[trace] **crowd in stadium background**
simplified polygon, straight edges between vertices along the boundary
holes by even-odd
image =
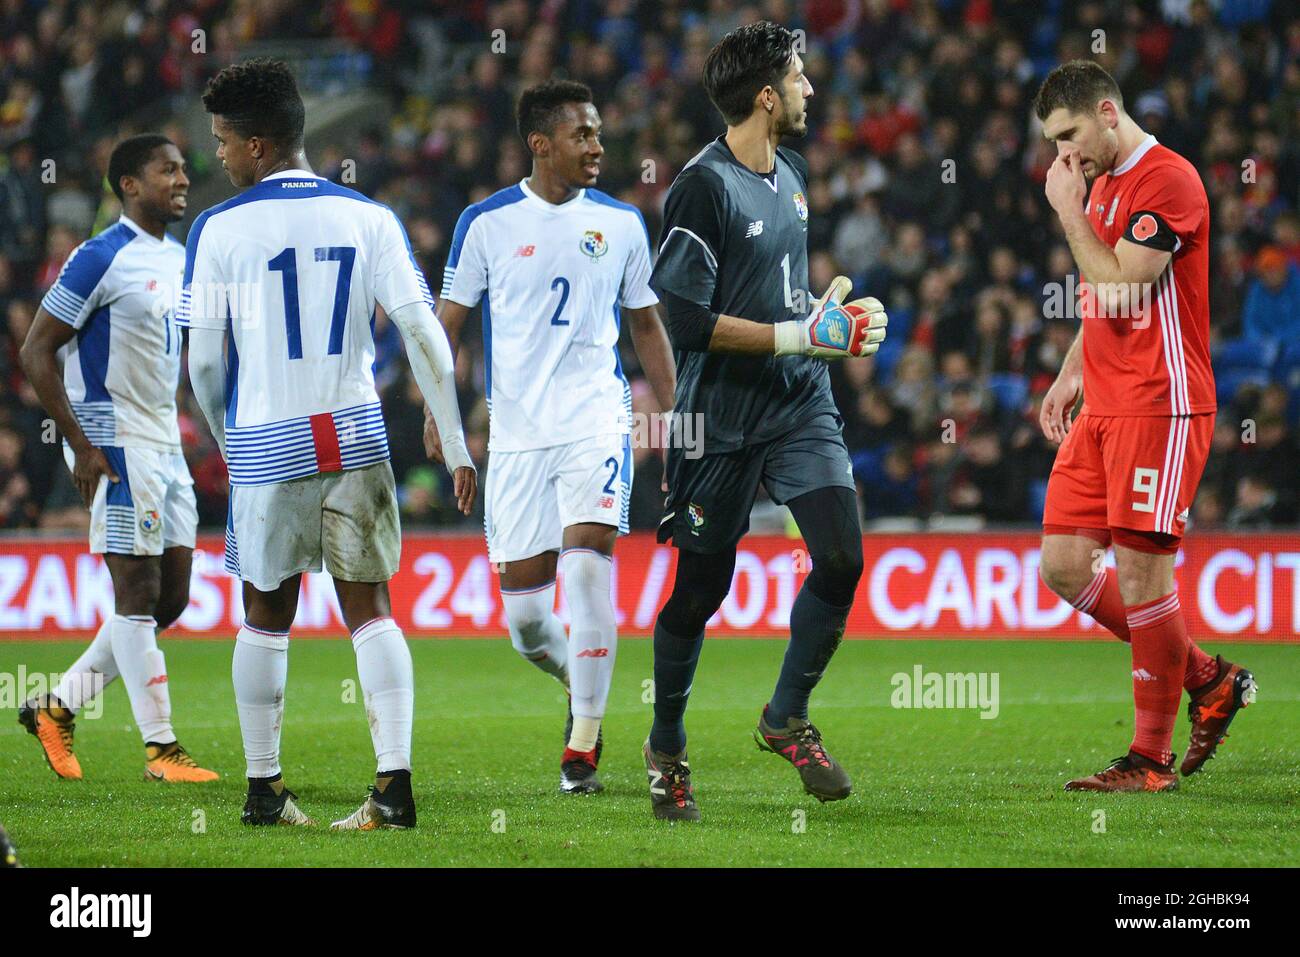
[[[1192,515],[1194,528],[1267,528],[1295,524],[1300,456],[1300,7],[1268,0],[1045,0],[769,0],[742,6],[725,0],[469,0],[141,0],[137,3],[0,0],[0,528],[85,529],[87,518],[16,355],[38,303],[73,246],[118,216],[102,177],[112,145],[123,136],[155,127],[181,144],[196,183],[218,175],[211,142],[191,137],[175,117],[200,108],[202,83],[255,42],[338,40],[355,48],[345,83],[366,83],[392,100],[393,120],[308,151],[317,171],[391,205],[402,219],[431,288],[439,289],[452,228],[462,208],[528,175],[528,151],[514,130],[514,97],[526,86],[558,74],[589,84],[604,122],[601,190],[638,205],[657,239],[665,194],[678,169],[724,128],[699,81],[705,53],[727,30],[762,17],[805,32],[807,74],[814,88],[807,139],[788,143],[808,159],[810,282],[816,294],[839,272],[890,310],[889,340],[874,359],[839,363],[832,374],[867,521],[908,517],[936,524],[956,515],[1018,525],[1038,522],[1054,451],[1038,431],[1037,410],[1078,325],[1058,307],[1074,265],[1041,186],[1056,149],[1040,137],[1029,107],[1036,85],[1057,61],[1094,58],[1116,77],[1137,123],[1199,167],[1212,205],[1211,316],[1220,409],[1212,454]],[[476,527],[453,509],[448,475],[423,460],[420,396],[399,354],[401,338],[381,319],[379,376],[405,522]],[[181,426],[205,526],[225,522],[226,470],[183,380]],[[470,329],[458,354],[458,382],[469,447],[480,467],[487,461],[482,339]],[[654,528],[661,514],[659,451],[637,449],[631,524]],[[655,408],[625,334],[623,361],[640,411]],[[330,89],[329,70],[307,85]]]

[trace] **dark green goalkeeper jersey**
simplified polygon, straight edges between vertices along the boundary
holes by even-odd
[[[669,189],[659,255],[649,283],[662,299],[666,293],[712,311],[766,324],[806,316],[815,297],[808,292],[807,219],[807,164],[799,154],[778,146],[773,174],[764,177],[740,163],[721,136],[690,161]],[[703,413],[704,455],[723,453],[786,435],[822,413],[836,414],[826,361],[804,356],[753,356],[678,350],[675,415]]]

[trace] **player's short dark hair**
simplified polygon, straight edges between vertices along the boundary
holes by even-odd
[[[202,98],[205,109],[213,115],[220,115],[243,139],[255,136],[266,138],[279,146],[292,149],[301,147],[305,122],[305,109],[293,74],[283,62],[267,58],[258,58],[227,66],[209,80]]]
[[[151,158],[155,149],[162,146],[175,144],[169,138],[160,134],[148,133],[133,136],[123,140],[114,147],[108,163],[107,178],[110,186],[120,202],[124,202],[124,194],[121,185],[121,179],[125,176],[139,176],[143,168]]]
[[[780,82],[794,56],[794,33],[771,21],[758,21],[738,28],[725,35],[710,51],[703,68],[703,85],[711,100],[729,126],[737,125],[747,119],[753,111],[755,95],[767,85],[780,90]]]
[[[590,87],[576,81],[552,79],[524,90],[517,101],[516,110],[517,130],[526,144],[531,132],[539,132],[547,136],[552,135],[557,123],[561,118],[563,107],[571,103],[582,104],[594,102]]]
[[[1050,72],[1041,85],[1034,99],[1034,111],[1039,120],[1044,121],[1055,109],[1063,107],[1074,114],[1092,114],[1101,100],[1111,98],[1122,108],[1123,100],[1119,86],[1111,75],[1097,63],[1086,60],[1075,60],[1061,64]]]

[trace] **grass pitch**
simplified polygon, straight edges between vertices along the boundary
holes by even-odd
[[[698,825],[668,825],[651,819],[640,749],[650,724],[651,642],[622,640],[605,730],[602,796],[564,796],[556,791],[565,705],[560,687],[515,656],[506,641],[411,641],[417,681],[415,752],[419,828],[410,832],[334,834],[324,829],[250,829],[238,823],[245,787],[227,641],[165,641],[177,734],[200,763],[223,772],[221,783],[173,787],[142,781],[143,750],[120,682],[108,689],[102,718],[78,721],[76,749],[87,778],[80,782],[57,781],[10,710],[0,724],[0,817],[28,866],[632,866],[661,865],[1300,866],[1297,814],[1300,681],[1296,647],[1272,644],[1210,646],[1253,669],[1262,687],[1259,702],[1239,715],[1219,756],[1173,794],[1100,796],[1062,792],[1066,779],[1097,770],[1128,746],[1132,720],[1128,648],[1116,642],[938,641],[846,641],[812,700],[812,717],[855,782],[855,793],[846,801],[823,805],[803,794],[795,772],[777,757],[757,751],[750,735],[779,668],[784,642],[771,640],[710,640],[704,650],[688,716],[691,761],[704,820]],[[346,640],[299,640],[291,645],[283,749],[285,778],[303,809],[323,823],[347,815],[362,801],[375,768],[350,645]],[[893,675],[926,671],[998,673],[999,713],[990,721],[974,710],[917,710],[892,708]],[[82,642],[0,642],[0,672],[58,672],[74,661]],[[1174,750],[1186,747],[1188,723],[1180,717]]]

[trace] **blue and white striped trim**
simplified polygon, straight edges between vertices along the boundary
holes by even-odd
[[[385,426],[380,403],[334,412],[334,419],[339,438],[340,452],[343,469],[350,470],[388,460],[389,453]]]
[[[445,299],[449,297],[454,281],[456,270],[453,266],[447,265],[444,271],[443,282],[439,299]]]
[[[173,316],[175,324],[182,327],[188,327],[192,317],[193,296],[191,286],[186,286],[183,290]]]
[[[631,444],[630,435],[624,435],[623,440],[623,452],[620,473],[620,483],[622,487],[622,498],[619,528],[619,534],[626,535],[630,533],[630,503],[632,491],[633,476]]]
[[[318,473],[317,456],[309,417],[300,417],[262,425],[230,428],[226,432],[229,475],[232,487],[272,484],[309,476]],[[332,416],[338,437],[341,463],[345,471],[388,460],[389,452],[380,403],[376,402],[333,412]]]
[[[57,281],[47,292],[42,300],[41,305],[47,312],[62,321],[70,325],[76,326],[86,301],[85,297],[79,295]]]
[[[111,553],[128,554],[135,554],[135,538],[136,520],[134,507],[122,505],[106,505],[106,550]]]
[[[417,283],[425,303],[429,305],[431,309],[434,308],[435,303],[423,271],[419,267],[412,258],[412,266],[417,279]]]
[[[225,540],[224,569],[235,577],[240,577],[240,571],[237,545],[233,529],[227,526]]]
[[[240,572],[238,554],[238,548],[233,526],[233,512],[234,490],[228,495],[227,520],[225,531],[224,569],[236,578],[241,577]]]
[[[70,402],[74,414],[86,437],[91,444],[99,447],[116,445],[116,431],[114,407],[112,401],[96,401],[92,402]]]

